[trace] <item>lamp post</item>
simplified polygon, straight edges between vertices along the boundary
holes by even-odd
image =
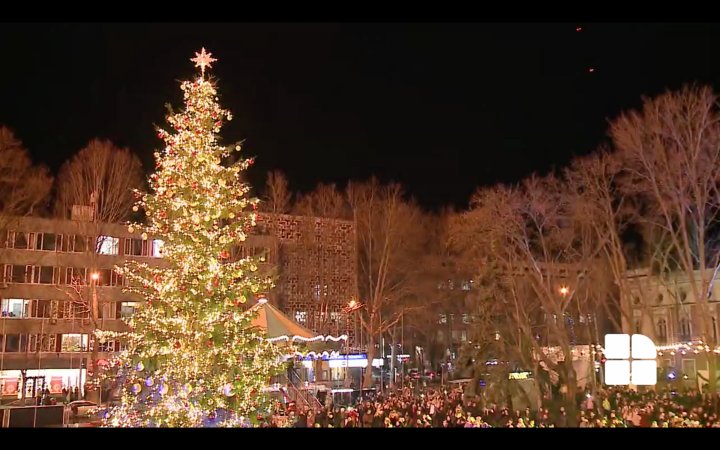
[[[343,309],[344,313],[349,315],[361,309],[364,305],[353,297]],[[357,326],[356,315],[354,314],[352,315],[353,323],[354,337],[357,338]],[[346,362],[350,351],[350,340],[348,338],[346,348]],[[368,360],[368,365],[370,366],[370,370],[372,370],[372,362]],[[349,371],[349,367],[345,367],[347,374]],[[348,326],[349,329],[349,323]]]
[[[95,338],[88,333],[88,338],[87,345],[93,348],[88,350],[88,357],[86,368],[85,397],[90,401],[100,404],[100,392],[96,383],[97,376],[98,344]],[[97,290],[97,284],[100,278],[100,274],[94,270],[90,276],[90,286],[91,292],[89,313],[90,313],[92,326],[96,328],[99,315],[99,310]]]

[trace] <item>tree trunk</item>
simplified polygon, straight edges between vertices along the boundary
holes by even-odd
[[[395,384],[395,375],[396,353],[395,330],[393,327],[393,331],[390,333],[391,341],[391,353],[390,370],[389,385],[390,389],[393,389]],[[381,383],[385,382],[381,379]]]
[[[570,366],[565,367],[567,394],[564,402],[567,415],[568,426],[575,427],[578,425],[577,420],[577,404],[576,400],[577,388],[577,381],[575,372],[572,366],[572,361],[570,361]]]
[[[86,369],[86,375],[85,398],[90,401],[100,404],[101,400],[101,391],[98,385],[97,381],[99,377],[99,369],[98,365],[99,355],[99,343],[97,337],[93,333],[88,334],[88,345],[92,347],[89,360]],[[98,329],[99,315],[99,304],[97,294],[97,289],[96,282],[93,281],[91,297],[91,306],[90,310],[91,318],[91,322],[95,330]]]
[[[706,353],[707,357],[708,371],[708,392],[713,394],[717,392],[717,380],[718,376],[717,371],[717,359],[716,355],[713,350]]]
[[[21,373],[22,380],[21,393],[21,404],[25,406],[27,387],[27,369],[21,369],[20,373]]]
[[[369,388],[373,386],[372,373],[372,361],[375,356],[375,346],[372,340],[368,343],[367,356],[368,365],[363,378],[362,387],[365,388]]]

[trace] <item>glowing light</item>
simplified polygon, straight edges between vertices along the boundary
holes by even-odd
[[[570,291],[569,287],[565,286],[563,286],[559,288],[559,291],[560,295],[565,296],[567,296],[568,295]]]
[[[94,272],[91,274],[91,278],[94,282],[95,281],[99,280],[100,276],[100,274],[96,272]]]
[[[206,53],[204,46],[199,54],[198,52],[195,53],[196,57],[189,60],[196,63],[195,67],[200,67],[202,75],[204,76],[205,68],[212,68],[212,63],[217,61],[217,59],[211,57],[213,53]]]

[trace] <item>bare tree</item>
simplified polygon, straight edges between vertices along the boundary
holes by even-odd
[[[265,201],[261,204],[266,211],[278,214],[284,214],[289,212],[291,208],[292,198],[292,194],[288,188],[288,182],[283,172],[277,170],[268,173],[266,184]]]
[[[359,268],[358,272],[359,290],[365,307],[359,311],[360,321],[368,340],[368,361],[372,361],[376,353],[376,343],[380,340],[381,336],[400,321],[404,312],[403,302],[411,292],[413,273],[417,268],[416,258],[422,243],[422,228],[418,226],[420,211],[415,205],[404,200],[402,189],[398,184],[382,185],[374,178],[364,183],[350,183],[347,188],[347,196],[355,219],[358,248]],[[367,370],[363,382],[364,386],[370,386],[372,382],[372,370]]]
[[[52,186],[52,178],[47,168],[43,166],[33,166],[27,151],[9,128],[0,125],[0,231],[3,235],[10,221],[19,216],[26,216],[38,213],[45,205]]]
[[[623,115],[612,124],[610,132],[615,146],[621,155],[630,179],[623,187],[625,195],[638,198],[647,206],[642,222],[667,242],[665,263],[663,269],[683,274],[689,285],[690,294],[695,301],[696,314],[694,320],[699,336],[710,351],[706,352],[709,374],[708,384],[711,391],[717,390],[717,355],[712,351],[719,344],[713,322],[717,320],[717,300],[712,297],[713,286],[720,268],[720,248],[717,224],[720,217],[720,117],[716,96],[709,87],[684,87],[681,91],[667,93],[654,99],[645,99],[642,111],[633,111]]]
[[[142,165],[138,157],[127,149],[119,149],[107,140],[94,139],[61,168],[57,183],[56,214],[64,218],[71,218],[74,206],[92,206],[91,221],[95,222],[116,223],[126,220],[131,216],[134,203],[133,190],[141,187],[143,183]]]
[[[97,256],[102,253],[118,253],[114,243],[116,239],[108,235],[108,226],[129,219],[133,213],[134,191],[141,188],[143,183],[143,173],[139,158],[127,149],[119,149],[109,142],[96,139],[91,142],[62,167],[58,178],[56,208],[57,215],[64,218],[70,218],[76,221],[79,235],[88,237],[89,243],[85,245],[88,264],[87,280],[78,280],[67,292],[78,315],[83,316],[81,310],[86,310],[95,329],[99,329],[100,312],[103,300],[99,298],[98,285],[106,284],[109,280],[100,280]],[[97,366],[99,341],[91,335],[88,344],[91,350],[89,357],[88,371],[92,370],[92,376],[88,377],[92,395],[99,394],[94,388],[99,377]],[[84,303],[85,307],[80,307],[77,303]]]
[[[572,362],[573,349],[578,341],[591,339],[587,327],[577,328],[577,319],[583,321],[596,306],[592,303],[601,299],[593,293],[589,275],[597,262],[600,250],[596,242],[574,224],[572,205],[562,182],[552,175],[542,178],[532,176],[516,187],[497,187],[478,191],[473,199],[473,209],[464,215],[455,236],[472,246],[481,257],[480,264],[493,266],[499,278],[499,285],[493,293],[495,299],[503,303],[503,310],[509,325],[501,338],[509,342],[504,346],[508,355],[540,375],[538,363],[547,370],[558,374],[566,394],[565,403],[569,419],[574,421],[575,395],[578,388],[577,374]]]

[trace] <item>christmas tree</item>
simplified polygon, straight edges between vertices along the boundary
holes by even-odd
[[[181,85],[185,101],[185,110],[168,115],[169,130],[159,130],[158,135],[165,143],[164,151],[155,153],[157,170],[150,178],[150,193],[135,192],[138,202],[134,210],[145,210],[148,223],[130,225],[130,232],[141,231],[143,239],[161,240],[163,263],[158,268],[133,260],[117,270],[129,280],[129,289],[147,300],[128,321],[130,331],[121,335],[127,346],[116,362],[116,375],[123,385],[121,404],[108,412],[104,422],[110,426],[129,426],[196,427],[214,418],[225,426],[244,424],[263,412],[262,389],[267,386],[272,376],[282,371],[282,351],[264,339],[261,331],[252,327],[253,312],[246,303],[271,287],[272,279],[258,269],[264,258],[231,258],[231,250],[243,242],[255,224],[257,199],[248,197],[249,185],[241,181],[240,175],[253,161],[239,157],[232,165],[226,162],[233,151],[239,151],[241,146],[223,147],[217,137],[224,120],[231,120],[231,113],[218,105],[215,83],[206,77],[205,70],[215,60],[203,49],[193,60],[201,69],[200,76]],[[112,333],[106,333],[101,339],[112,339]]]

